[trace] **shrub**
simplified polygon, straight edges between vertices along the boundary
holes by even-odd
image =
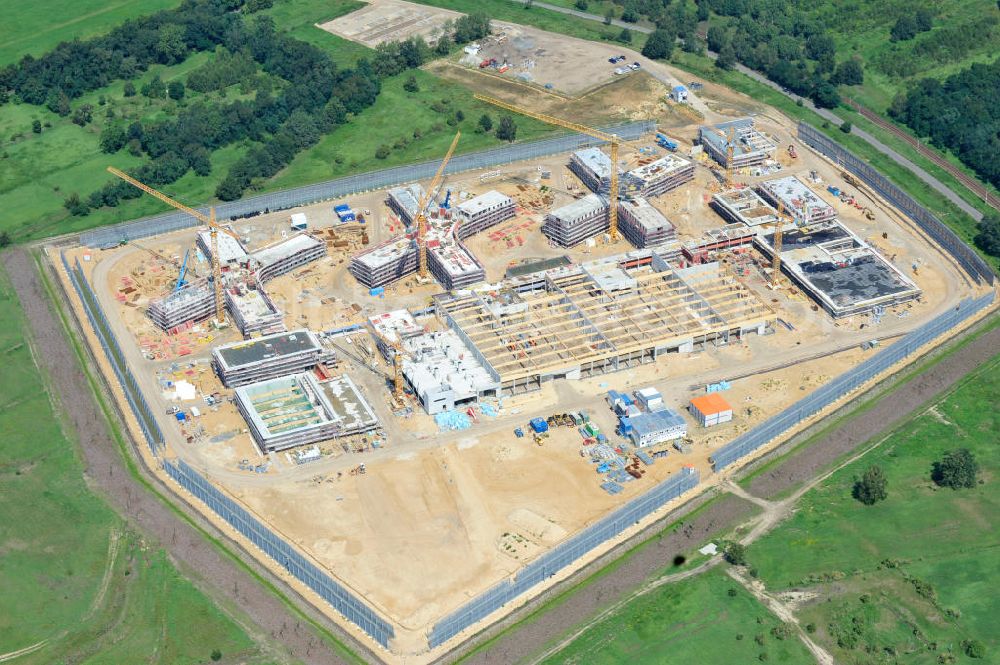
[[[942,460],[934,463],[932,470],[932,478],[938,485],[954,489],[975,487],[979,467],[973,454],[967,449],[961,448],[946,453]]]

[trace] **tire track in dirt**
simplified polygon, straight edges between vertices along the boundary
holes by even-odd
[[[141,531],[156,538],[175,562],[183,562],[185,571],[213,594],[240,608],[267,635],[285,645],[292,656],[304,662],[324,665],[347,662],[308,622],[291,612],[286,605],[141,485],[128,471],[83,373],[45,290],[33,259],[25,247],[15,247],[2,254],[3,263],[27,319],[35,358],[49,378],[48,387],[57,392],[55,401],[78,442],[86,478],[125,519]],[[337,634],[368,662],[379,662],[378,658],[338,631],[301,600],[298,606]],[[247,562],[291,598],[297,598],[294,592],[259,566]],[[232,551],[238,552],[238,546],[216,532]],[[172,491],[151,477],[161,492],[169,495]],[[211,532],[216,531],[197,516],[192,516]]]

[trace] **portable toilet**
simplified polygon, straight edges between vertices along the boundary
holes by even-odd
[[[681,85],[676,85],[671,91],[671,97],[675,102],[680,103],[686,103],[688,99],[688,91],[685,86]]]

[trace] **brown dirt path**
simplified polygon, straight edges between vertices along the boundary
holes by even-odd
[[[240,608],[256,625],[258,631],[284,644],[295,659],[319,665],[347,662],[309,623],[291,612],[286,605],[141,485],[128,471],[83,373],[45,290],[33,259],[26,248],[18,247],[4,252],[2,261],[25,312],[36,360],[50,379],[49,385],[56,390],[55,400],[78,441],[88,483],[107,498],[109,502],[130,524],[156,540],[198,585],[224,601]],[[291,597],[295,593],[253,563],[253,568]],[[379,658],[342,636],[367,662],[378,662]],[[195,517],[202,527],[214,531],[208,524]],[[236,552],[238,545],[227,541],[228,546]],[[168,493],[169,489],[159,485],[160,492]],[[299,606],[309,607],[303,600]]]

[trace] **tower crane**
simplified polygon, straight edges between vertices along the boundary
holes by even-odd
[[[393,349],[392,368],[393,366],[393,399],[402,406],[404,397],[404,381],[402,364],[405,353],[403,349],[400,341],[393,341],[379,332],[372,325],[370,329],[373,335],[383,343],[388,348]]]
[[[482,95],[476,94],[475,99],[486,102],[493,105],[540,121],[549,124],[565,128],[609,143],[611,152],[610,198],[609,213],[609,233],[612,243],[619,239],[617,219],[617,207],[619,192],[618,164],[620,140],[617,135],[610,134],[576,123],[521,108],[498,99]]]
[[[444,170],[453,154],[461,135],[460,130],[455,136],[448,150],[423,197],[418,203],[416,222],[417,230],[418,256],[418,274],[421,279],[427,279],[427,247],[426,243],[427,223],[426,208],[434,191],[439,187]]]
[[[119,169],[109,166],[107,171],[144,192],[197,219],[209,227],[211,242],[213,284],[215,298],[216,320],[217,326],[225,325],[225,315],[223,303],[223,295],[221,279],[221,265],[219,257],[217,234],[220,230],[238,240],[238,235],[218,224],[215,219],[215,208],[211,207],[208,216],[179,202],[139,181]]]
[[[772,267],[772,283],[776,285],[781,283],[781,253],[783,242],[783,228],[786,218],[786,211],[783,203],[779,198],[778,202],[777,213],[778,219],[774,226],[773,246]]]

